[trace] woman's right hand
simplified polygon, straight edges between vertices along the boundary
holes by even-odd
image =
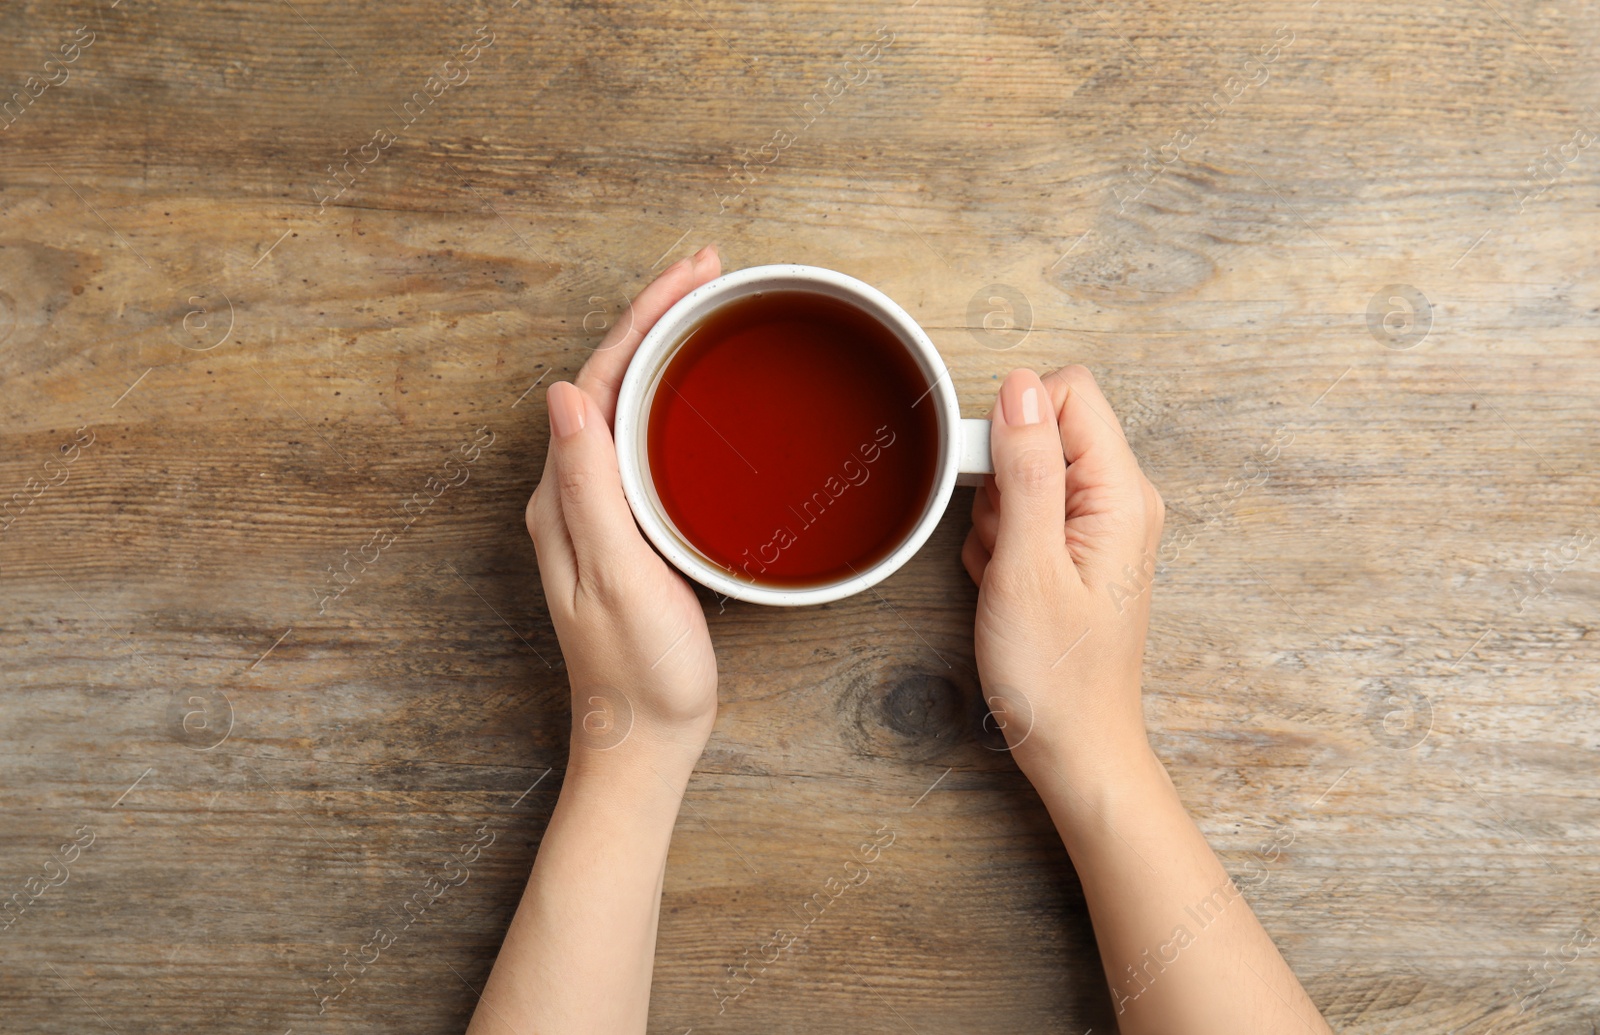
[[[656,554],[642,536],[623,492],[611,427],[622,380],[641,341],[658,319],[688,292],[720,275],[720,257],[709,245],[690,258],[674,263],[641,292],[578,373],[574,383],[556,382],[546,392],[551,432],[544,473],[526,508],[526,524],[534,543],[542,587],[571,680],[574,760],[599,757],[629,738],[675,747],[684,780],[710,734],[717,706],[716,662],[703,609],[692,587]]]
[[[1140,699],[1140,676],[1154,570],[1165,512],[1160,495],[1144,476],[1107,401],[1087,368],[1073,365],[1040,378],[1030,369],[1013,370],[1003,382],[992,417],[991,449],[996,470],[974,500],[973,525],[961,554],[965,568],[980,588],[975,627],[976,659],[986,698],[1022,769],[1036,779],[1035,767],[1049,766],[1076,788],[1150,758]]]

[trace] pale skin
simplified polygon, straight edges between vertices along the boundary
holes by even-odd
[[[1193,822],[1148,743],[1141,705],[1141,664],[1164,508],[1088,369],[1072,366],[1040,377],[1031,370],[1013,370],[1003,382],[991,419],[995,474],[977,494],[962,561],[978,588],[975,654],[985,696],[1056,826],[1084,889],[1120,1029],[1125,1035],[1331,1032]],[[572,742],[565,778],[528,883],[469,1028],[469,1035],[645,1032],[659,911],[669,840],[689,777],[713,730],[717,704],[716,663],[704,615],[694,591],[642,539],[623,495],[610,431],[620,382],[643,334],[678,298],[721,273],[717,252],[709,247],[670,267],[641,292],[573,381],[552,384],[546,397],[552,428],[544,474],[526,509],[544,590],[570,676],[573,698]]]

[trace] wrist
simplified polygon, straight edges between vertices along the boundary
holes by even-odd
[[[607,781],[628,781],[637,779],[641,774],[656,773],[667,785],[683,789],[701,755],[700,743],[679,743],[635,735],[625,743],[607,748],[597,748],[585,745],[575,738],[569,752],[568,772],[581,774],[586,778]]]
[[[578,780],[586,787],[615,788],[619,793],[635,795],[639,801],[655,801],[659,790],[681,797],[704,748],[709,732],[675,727],[663,729],[640,721],[619,735],[614,731],[598,733],[592,727],[586,729],[580,716],[574,718],[566,781]]]
[[[1105,838],[1116,837],[1117,817],[1134,812],[1146,812],[1176,798],[1176,792],[1163,765],[1142,736],[1112,749],[1102,745],[1091,755],[1077,754],[1056,744],[1042,743],[1016,761],[1035,787],[1072,854]]]
[[[1063,779],[1075,785],[1094,787],[1112,781],[1122,781],[1143,776],[1154,758],[1141,715],[1115,717],[1104,713],[1090,715],[1080,714],[1040,715],[1031,728],[1011,746],[1010,750],[1020,769],[1033,780],[1050,778]]]
[[[716,720],[715,695],[708,708],[666,715],[646,702],[634,703],[641,696],[605,686],[580,690],[575,685],[572,694],[571,750],[574,762],[605,766],[620,760],[645,758],[676,771],[682,770],[685,779],[707,744]]]
[[[574,745],[562,783],[559,808],[586,823],[595,823],[609,829],[634,831],[651,839],[670,837],[693,767],[693,760],[681,752],[659,752],[633,744],[602,752]]]

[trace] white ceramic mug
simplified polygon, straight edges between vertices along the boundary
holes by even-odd
[[[963,419],[943,360],[921,327],[898,305],[875,288],[848,275],[823,268],[795,265],[766,265],[731,272],[693,290],[670,309],[643,338],[622,382],[616,411],[614,433],[623,489],[639,526],[661,554],[686,575],[715,592],[746,601],[783,606],[821,604],[861,592],[889,576],[910,559],[934,531],[957,484],[982,485],[982,475],[993,472],[988,419]],[[897,547],[871,567],[841,580],[804,587],[769,586],[738,577],[706,556],[677,529],[660,502],[650,470],[646,437],[651,407],[669,361],[692,332],[714,311],[736,299],[767,291],[807,291],[843,301],[871,315],[895,334],[926,376],[937,416],[939,447],[933,488],[919,519]]]

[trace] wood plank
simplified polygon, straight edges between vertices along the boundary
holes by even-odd
[[[520,516],[545,454],[542,386],[576,371],[624,301],[668,261],[715,240],[729,268],[791,260],[838,268],[878,285],[921,320],[948,361],[965,413],[983,415],[1011,366],[1090,365],[1170,507],[1145,669],[1151,737],[1204,831],[1235,873],[1266,867],[1251,901],[1337,1031],[1581,1032],[1600,1011],[1595,955],[1564,953],[1600,898],[1595,785],[1598,552],[1596,444],[1600,364],[1595,151],[1530,181],[1528,164],[1599,128],[1591,65],[1600,23],[1584,4],[1321,3],[764,5],[719,0],[601,5],[146,4],[17,6],[0,14],[1,87],[17,91],[84,25],[95,39],[0,135],[0,487],[8,495],[69,454],[71,466],[0,534],[0,893],[9,895],[88,831],[70,874],[0,935],[0,1005],[9,1031],[459,1031],[473,1006],[559,790],[567,719],[565,678]],[[678,825],[667,876],[651,1031],[1110,1031],[1115,1026],[1079,886],[1038,799],[986,730],[970,645],[974,593],[957,561],[971,496],[962,490],[925,551],[874,594],[792,614],[703,596],[719,655],[723,708]],[[467,481],[407,526],[400,506],[478,428],[494,435]],[[862,838],[885,826],[897,835],[864,884],[817,911],[816,896]],[[408,123],[403,105],[483,25],[494,35],[470,71]],[[407,904],[480,827],[496,836],[460,886],[413,916]],[[780,928],[804,929],[791,952],[730,1002],[727,969]],[[811,116],[803,105],[881,30],[894,40],[855,85]],[[405,530],[331,605],[326,571],[381,530]],[[1415,343],[1378,323],[1396,284],[1420,294],[1430,329]],[[734,200],[741,154],[800,126],[799,139]],[[385,924],[401,935],[345,992],[330,976]],[[1286,35],[1265,77],[1207,116],[1204,101]],[[382,130],[396,140],[354,178],[328,174]],[[981,329],[997,296],[1025,325],[1014,335]]]

